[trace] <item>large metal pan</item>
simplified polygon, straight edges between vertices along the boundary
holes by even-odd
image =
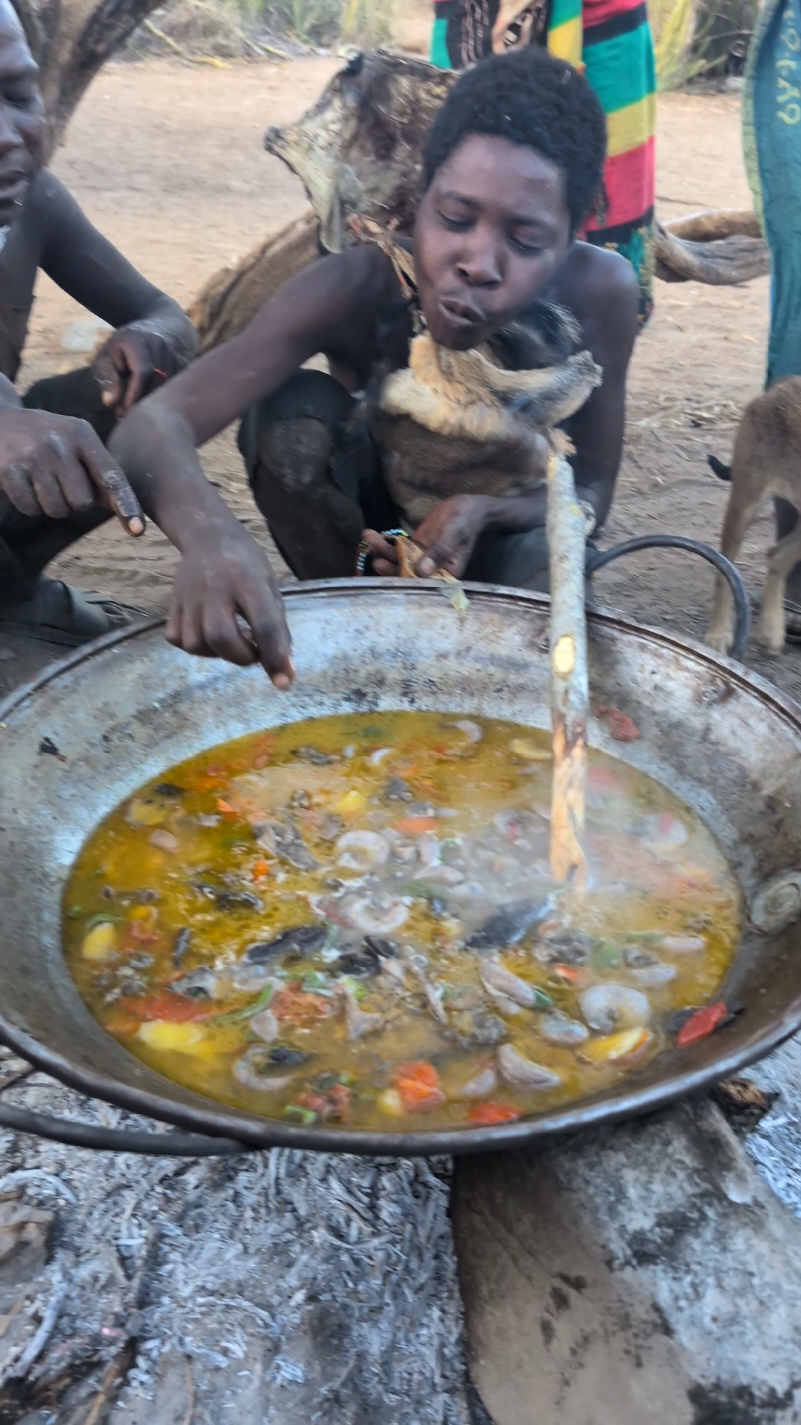
[[[174,1124],[246,1143],[387,1154],[460,1152],[501,1148],[656,1108],[742,1067],[780,1043],[801,1025],[801,961],[796,921],[801,913],[801,878],[764,888],[801,862],[801,710],[754,674],[706,649],[607,613],[593,613],[589,620],[590,674],[594,705],[617,705],[635,718],[643,736],[627,745],[610,742],[605,725],[592,721],[589,740],[660,780],[691,806],[717,836],[739,877],[745,905],[744,935],[724,993],[745,1006],[735,1022],[694,1048],[666,1053],[602,1094],[515,1123],[482,1129],[378,1134],[347,1129],[297,1127],[235,1111],[170,1082],[131,1056],[97,1025],[74,990],[61,953],[61,895],[75,855],[101,817],[148,778],[204,747],[272,725],[321,714],[370,709],[429,709],[506,718],[548,728],[548,602],[541,595],[468,585],[469,612],[459,615],[436,586],[409,581],[354,580],[298,585],[285,592],[299,676],[291,695],[276,694],[260,669],[241,671],[221,662],[191,659],[166,644],[160,624],[123,630],[77,653],[6,702],[0,713],[3,800],[0,809],[0,970],[2,977],[0,1039],[58,1078],[92,1095]]]

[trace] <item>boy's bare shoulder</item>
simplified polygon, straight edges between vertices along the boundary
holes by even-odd
[[[405,305],[405,300],[392,262],[378,244],[366,242],[356,244],[330,260],[332,274],[336,281],[344,283],[353,299],[372,308],[392,307]]]
[[[590,308],[597,310],[600,304],[610,309],[621,302],[625,311],[633,301],[635,308],[639,297],[639,283],[632,264],[617,252],[591,244],[577,241],[573,244],[554,281],[559,296],[579,317]]]

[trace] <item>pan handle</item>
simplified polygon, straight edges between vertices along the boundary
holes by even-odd
[[[718,551],[704,543],[685,536],[664,534],[638,537],[625,541],[600,554],[594,559],[590,571],[590,578],[600,569],[621,557],[644,549],[657,548],[681,549],[700,556],[713,566],[728,582],[734,600],[735,618],[735,632],[730,656],[738,661],[742,659],[748,640],[750,629],[750,606],[746,589],[741,576],[735,566]]]
[[[76,1147],[102,1151],[112,1151],[161,1156],[205,1157],[240,1154],[255,1151],[252,1146],[228,1138],[181,1133],[163,1134],[112,1129],[93,1124],[65,1120],[0,1103],[0,1126]]]

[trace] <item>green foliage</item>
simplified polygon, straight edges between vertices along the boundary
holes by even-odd
[[[674,0],[671,6],[663,15],[662,27],[655,44],[658,85],[661,92],[682,88],[705,69],[705,60],[695,52],[696,9],[695,0]]]
[[[265,3],[255,0],[258,13],[251,18],[262,20],[274,29],[287,31],[306,43],[329,44],[335,41],[340,31],[342,8],[342,0],[269,0]],[[240,0],[241,4],[254,6],[254,0]]]
[[[663,91],[681,88],[699,76],[741,74],[758,7],[758,0],[653,0],[650,10],[655,42],[659,90]]]
[[[392,5],[391,0],[345,0],[342,10],[341,33],[343,41],[368,50],[375,49],[387,43],[391,35]]]

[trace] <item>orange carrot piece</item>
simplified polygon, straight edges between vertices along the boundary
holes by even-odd
[[[217,798],[217,808],[222,814],[232,816],[238,815],[235,809],[222,798]]]
[[[255,862],[251,872],[251,876],[253,880],[259,880],[269,876],[271,869],[271,863],[265,860],[261,859]]]

